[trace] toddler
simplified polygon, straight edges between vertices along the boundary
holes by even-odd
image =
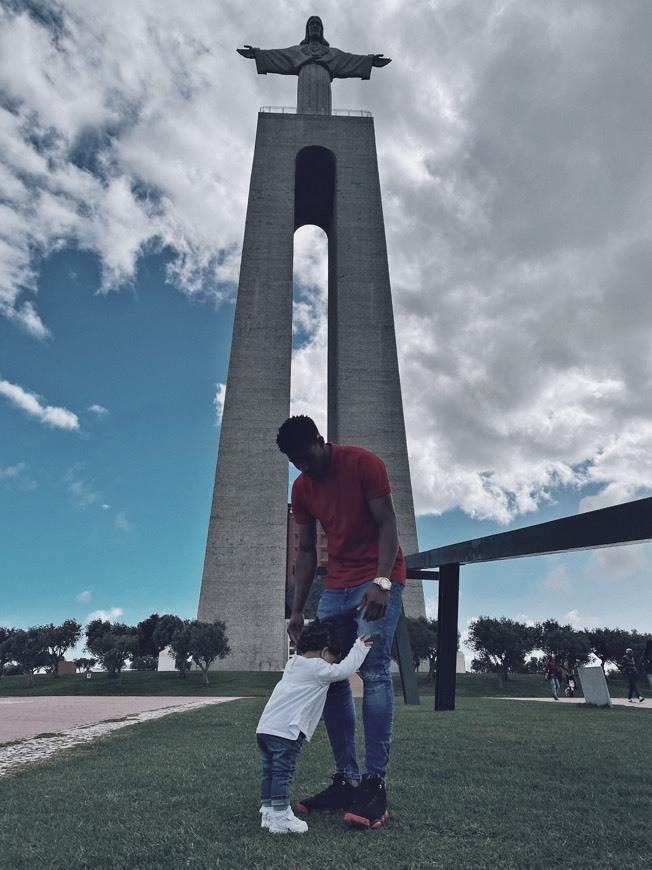
[[[297,654],[290,658],[282,676],[266,705],[257,727],[257,741],[260,752],[262,770],[261,783],[261,827],[268,828],[271,833],[303,833],[308,830],[308,825],[294,815],[290,805],[290,790],[299,753],[304,741],[310,740],[322,715],[330,683],[347,679],[361,666],[372,644],[371,638],[365,634],[359,637],[344,660],[339,662],[341,651],[339,641],[329,620],[315,620],[303,629],[297,641]]]

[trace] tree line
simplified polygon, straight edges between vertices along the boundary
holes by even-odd
[[[471,662],[471,669],[476,672],[494,672],[507,681],[511,672],[530,673],[542,673],[549,658],[555,658],[558,663],[568,662],[571,668],[588,663],[595,656],[603,670],[608,663],[617,666],[628,647],[633,650],[636,663],[641,661],[647,636],[636,631],[608,627],[578,630],[569,624],[563,625],[551,619],[533,625],[529,625],[503,617],[499,619],[481,616],[470,624],[466,643],[478,654]],[[538,657],[531,654],[538,650],[544,654]]]
[[[617,666],[627,648],[632,648],[636,662],[640,662],[647,637],[637,631],[608,627],[578,630],[569,624],[563,625],[552,619],[531,625],[509,619],[481,616],[470,623],[466,642],[476,654],[471,663],[471,671],[478,673],[495,673],[502,679],[509,680],[509,673],[543,673],[548,660],[554,657],[558,663],[568,662],[571,667],[588,663],[595,656],[603,670],[610,664]],[[428,677],[433,678],[436,670],[437,620],[420,617],[406,619],[416,670],[423,660],[429,663]],[[542,655],[531,655],[536,651]]]
[[[560,663],[567,661],[571,667],[585,664],[595,656],[603,669],[609,664],[617,665],[627,648],[633,649],[636,662],[640,662],[647,637],[637,631],[606,627],[579,630],[552,620],[530,625],[509,619],[480,616],[470,624],[466,642],[476,654],[471,663],[471,670],[478,673],[496,673],[500,679],[509,680],[510,673],[542,673],[549,658],[554,657]],[[171,648],[179,674],[183,679],[192,661],[202,671],[203,685],[208,686],[208,669],[215,660],[224,658],[230,652],[225,623],[220,621],[210,623],[183,619],[173,614],[153,614],[135,626],[95,619],[85,628],[86,650],[90,656],[74,659],[77,670],[88,670],[97,665],[105,669],[108,677],[118,679],[128,662],[133,670],[157,670],[159,653],[166,648]],[[84,632],[77,620],[67,619],[60,625],[48,624],[22,629],[0,627],[0,676],[19,673],[27,675],[27,687],[31,688],[34,672],[45,667],[55,678],[66,652],[80,641]],[[416,670],[424,660],[428,663],[428,677],[434,678],[436,668],[437,620],[420,617],[406,619]],[[538,651],[544,655],[531,655]]]
[[[183,620],[174,614],[153,614],[134,626],[97,619],[88,623],[84,633],[80,623],[73,619],[65,620],[61,625],[39,625],[24,629],[0,627],[0,677],[18,673],[27,675],[27,689],[32,687],[34,673],[41,668],[47,669],[55,678],[59,676],[59,663],[65,659],[65,654],[85,636],[85,648],[91,658],[83,657],[73,660],[77,670],[88,670],[98,664],[106,671],[109,678],[118,680],[128,661],[134,670],[157,670],[159,653],[166,648],[171,648],[180,677],[184,678],[192,661],[202,672],[203,686],[209,686],[208,673],[210,665],[217,659],[222,659],[230,652],[225,623],[220,621],[208,623],[197,620]]]

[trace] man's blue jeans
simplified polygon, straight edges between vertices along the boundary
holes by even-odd
[[[320,600],[317,613],[319,619],[333,618],[342,648],[342,658],[349,652],[358,635],[371,635],[373,644],[360,670],[364,686],[362,709],[365,740],[366,772],[384,777],[387,769],[392,735],[394,703],[394,692],[390,669],[392,644],[402,604],[403,586],[393,582],[385,617],[381,619],[367,622],[362,619],[363,610],[357,610],[367,589],[372,585],[371,581],[361,585],[344,589],[325,589]],[[337,771],[346,779],[361,779],[355,743],[356,713],[349,680],[334,682],[329,689],[323,715],[332,749]]]

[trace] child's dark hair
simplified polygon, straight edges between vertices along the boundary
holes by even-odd
[[[319,431],[316,425],[312,419],[304,415],[298,415],[289,418],[283,423],[278,432],[276,441],[280,451],[287,455],[299,452],[307,448],[319,438]]]
[[[327,619],[321,621],[317,619],[304,626],[299,636],[297,644],[297,652],[301,654],[306,652],[315,651],[319,651],[326,647],[332,655],[337,656],[341,655],[341,647],[339,639],[336,634],[333,621]]]

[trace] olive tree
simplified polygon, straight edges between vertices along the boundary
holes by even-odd
[[[112,623],[98,619],[89,623],[86,630],[87,643],[86,648],[106,670],[109,678],[117,678],[120,683],[121,673],[128,660],[132,658],[138,654],[139,644],[138,629],[121,623]]]
[[[537,628],[503,617],[499,619],[482,616],[470,623],[467,642],[479,654],[479,658],[472,662],[472,670],[495,670],[500,680],[509,680],[509,672],[519,670],[524,664],[526,655],[536,648],[538,637]]]
[[[169,644],[179,661],[189,655],[202,672],[202,680],[204,688],[209,685],[208,672],[210,666],[217,658],[221,659],[230,653],[230,648],[226,634],[226,626],[224,622],[218,621],[210,623],[193,620],[186,620],[175,631]]]
[[[35,626],[25,630],[17,628],[4,643],[9,661],[14,661],[27,676],[26,688],[32,688],[34,672],[39,668],[47,666],[49,659],[47,639],[41,627]]]
[[[58,670],[59,662],[64,658],[65,652],[76,644],[82,636],[82,628],[79,622],[74,619],[69,619],[64,621],[61,625],[48,624],[40,627],[46,639],[49,658],[52,669],[52,673],[54,677],[58,677]]]

